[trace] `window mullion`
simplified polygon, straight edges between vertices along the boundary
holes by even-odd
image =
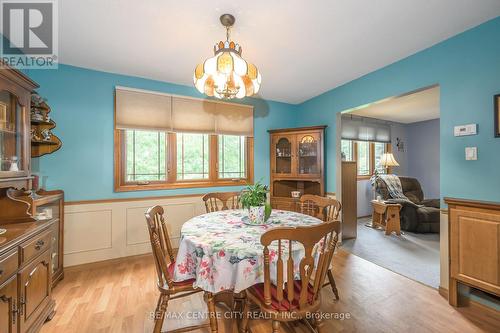
[[[167,180],[168,183],[175,183],[176,179],[177,169],[177,141],[176,134],[174,133],[168,133],[166,142],[167,148],[167,154],[168,158],[167,171],[168,175]]]
[[[370,172],[369,170],[370,175],[372,175],[374,171],[374,164],[375,166],[374,159],[375,161],[374,146],[375,144],[372,142],[370,142],[369,145],[369,150]]]
[[[219,160],[218,151],[218,135],[209,135],[209,180],[213,182],[217,182],[219,180],[218,169],[218,158]]]

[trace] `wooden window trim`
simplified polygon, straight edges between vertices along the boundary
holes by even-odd
[[[168,133],[167,137],[166,158],[167,156],[166,174],[166,181],[151,181],[147,184],[129,182],[125,182],[126,164],[126,149],[125,131],[117,129],[114,130],[114,192],[141,191],[171,189],[194,188],[220,187],[233,186],[243,186],[254,182],[254,140],[251,136],[246,138],[246,165],[247,177],[244,179],[218,179],[218,140],[217,135],[209,135],[209,178],[198,180],[177,180],[177,145],[175,133]]]
[[[369,168],[370,174],[368,175],[358,175],[357,173],[357,180],[367,180],[371,178],[374,172],[375,168],[375,143],[373,142],[369,142],[369,164],[370,164]],[[353,155],[353,161],[357,162],[358,156],[358,142],[353,140],[350,140],[352,145]],[[391,151],[392,153],[392,147],[390,143],[386,143],[386,152],[390,153]],[[387,168],[387,172],[388,174],[392,173],[392,168],[388,167],[390,168]],[[355,169],[358,170],[358,168]]]

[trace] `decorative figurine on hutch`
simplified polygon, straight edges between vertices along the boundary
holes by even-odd
[[[18,158],[17,156],[13,156],[11,159],[11,162],[9,171],[19,171],[18,162]]]

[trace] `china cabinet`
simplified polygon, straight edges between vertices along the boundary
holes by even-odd
[[[292,191],[298,191],[302,194],[314,194],[324,196],[325,192],[324,187],[324,138],[326,126],[315,126],[313,127],[293,128],[270,130],[271,154],[271,182],[270,186],[271,198],[271,204],[275,209],[296,210],[297,198],[292,198]]]
[[[29,189],[30,185],[30,127],[29,114],[30,110],[31,94],[34,89],[38,87],[36,83],[31,80],[20,72],[9,67],[0,62],[0,184]]]
[[[41,202],[39,197],[51,197],[42,193],[38,194],[32,191],[32,180],[30,162],[31,155],[30,118],[31,93],[39,86],[21,72],[7,66],[0,61],[0,332],[22,333],[27,332],[38,332],[45,321],[51,319],[54,313],[55,303],[52,297],[52,274],[59,274],[59,266],[53,266],[53,258],[60,263],[54,254],[54,244],[59,242],[58,237],[62,236],[61,209],[46,209],[41,206],[49,204],[47,200]],[[39,218],[39,209],[43,212],[53,212],[43,219]]]

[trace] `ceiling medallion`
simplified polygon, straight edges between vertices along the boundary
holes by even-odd
[[[256,94],[259,90],[261,82],[261,76],[255,65],[248,63],[241,57],[242,49],[240,45],[230,40],[230,30],[235,22],[234,16],[230,14],[225,14],[220,17],[221,24],[226,27],[226,42],[221,41],[214,46],[214,56],[197,65],[193,77],[194,84],[198,91],[207,95],[222,99],[242,98]]]

